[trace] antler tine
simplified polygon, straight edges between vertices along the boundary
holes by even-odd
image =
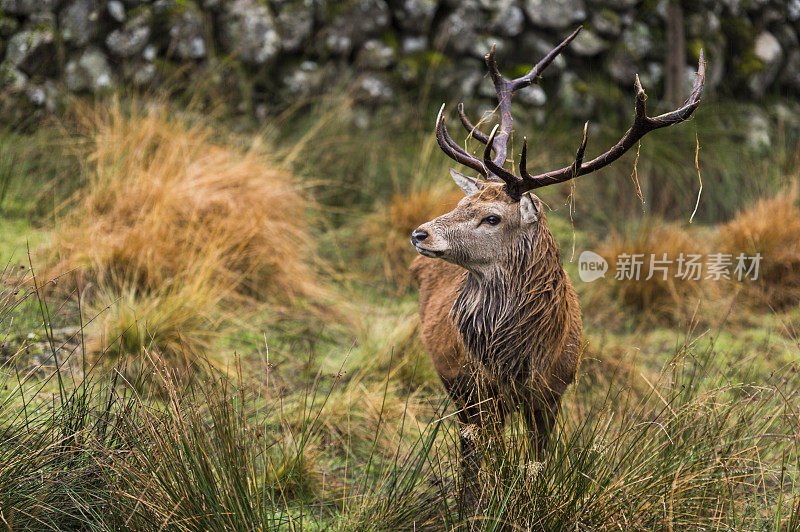
[[[501,166],[505,163],[507,156],[507,145],[512,129],[513,119],[511,115],[511,98],[516,91],[532,84],[538,76],[563,50],[578,34],[584,26],[579,26],[575,31],[554,48],[541,60],[531,70],[528,74],[510,81],[505,79],[499,71],[495,57],[495,44],[485,58],[485,62],[493,81],[498,101],[498,107],[500,114],[500,130],[497,136],[498,146],[495,147],[495,154],[494,162],[497,166]]]
[[[496,176],[506,183],[506,190],[509,195],[514,198],[518,198],[521,194],[520,187],[521,179],[511,172],[507,171],[501,166],[494,163],[491,158],[491,152],[493,143],[499,127],[499,125],[495,125],[490,135],[483,154],[483,162],[492,174]]]
[[[530,72],[524,76],[515,79],[511,82],[513,85],[513,90],[526,87],[532,84],[545,68],[546,69],[552,62],[563,50],[578,34],[584,27],[581,25],[558,45],[554,48],[532,68]]]
[[[489,53],[485,56],[484,60],[487,67],[495,85],[499,85],[504,83],[505,81],[497,66],[495,56],[496,43],[493,43]]]
[[[587,121],[584,126],[581,144],[580,145],[577,151],[575,160],[569,168],[572,173],[575,174],[581,166],[583,159],[588,137],[588,128],[589,122]],[[520,161],[520,169],[522,180],[528,183],[533,183],[533,188],[536,188],[535,177],[531,175],[527,172],[527,138],[524,136],[522,151]]]
[[[580,145],[577,151],[575,160],[570,167],[572,174],[576,174],[581,167],[583,159],[588,138],[588,130],[589,122],[587,121],[584,126],[582,140]]]
[[[638,73],[635,76],[634,85],[636,93],[635,98],[635,117],[634,119],[635,123],[646,122],[647,118],[646,109],[646,94],[641,84]]]
[[[464,107],[463,103],[458,103],[458,110],[459,116],[464,127],[471,136],[476,139],[483,144],[487,144],[489,137],[470,122],[464,111]]]
[[[523,144],[521,153],[519,166],[521,174],[524,180],[530,176],[527,172],[527,137],[523,137]]]
[[[706,66],[703,51],[700,50],[698,69],[692,91],[683,106],[670,112],[654,117],[646,116],[645,93],[637,75],[635,79],[636,98],[635,103],[635,117],[631,127],[617,144],[604,153],[584,164],[574,165],[535,176],[530,176],[525,185],[529,190],[567,181],[575,177],[593,172],[608,165],[619,158],[646,134],[654,130],[681,122],[689,118],[698,106],[704,85]],[[585,142],[585,135],[580,152],[580,156]]]
[[[444,112],[445,105],[443,104],[440,109],[436,122],[436,134],[437,142],[440,147],[449,157],[462,164],[471,168],[479,173],[487,179],[488,173],[483,163],[477,158],[469,154],[456,143],[453,140],[448,134],[445,123]]]

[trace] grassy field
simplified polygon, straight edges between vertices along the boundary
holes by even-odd
[[[456,496],[458,435],[453,410],[418,339],[415,291],[406,270],[415,253],[407,241],[412,228],[450,209],[460,197],[431,133],[436,101],[369,110],[341,95],[310,100],[256,123],[213,109],[120,95],[92,103],[76,101],[67,116],[40,124],[34,131],[0,133],[0,529],[15,530],[678,530],[792,530],[800,528],[800,403],[797,396],[800,317],[800,232],[798,133],[776,115],[771,118],[771,147],[746,145],[748,104],[707,101],[691,122],[651,135],[613,168],[543,193],[548,219],[580,296],[587,347],[577,382],[567,393],[545,463],[534,463],[517,419],[512,421],[503,442],[481,447],[481,505],[463,507]],[[577,279],[577,256],[588,249],[611,259],[620,253],[761,253],[763,260],[759,281],[615,281],[612,273],[590,284]],[[544,125],[520,109],[516,125],[541,152],[529,155],[529,167],[564,165],[575,149],[580,123],[555,111]],[[613,114],[591,131],[589,156],[611,145],[627,126],[627,113]],[[702,181],[698,211],[690,222]]]

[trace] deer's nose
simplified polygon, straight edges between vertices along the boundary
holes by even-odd
[[[429,237],[429,233],[421,229],[417,229],[412,232],[411,239],[412,244],[417,245],[425,240]]]

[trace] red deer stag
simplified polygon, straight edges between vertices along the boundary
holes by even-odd
[[[529,191],[589,174],[617,160],[650,131],[688,120],[699,104],[705,77],[705,64],[701,50],[695,82],[689,98],[681,108],[655,117],[646,116],[645,93],[636,75],[634,123],[615,146],[584,163],[588,121],[572,165],[537,175],[528,174],[526,162],[527,142],[523,139],[518,176],[504,168],[507,156],[507,144],[512,131],[511,98],[517,90],[529,86],[580,31],[580,27],[541,60],[527,75],[507,81],[498,70],[493,49],[484,59],[496,90],[500,122],[488,136],[475,127],[464,114],[463,103],[458,106],[460,118],[469,135],[485,145],[482,158],[471,155],[449,136],[442,107],[436,120],[436,135],[440,148],[451,158],[481,175],[482,181],[451,169],[451,175],[466,195],[452,211],[418,227],[410,238],[419,254],[410,269],[418,284],[423,342],[444,385],[459,410],[462,478],[476,479],[475,437],[488,429],[501,430],[506,416],[519,410],[538,456],[542,456],[565,389],[573,382],[581,351],[581,311],[571,281],[563,268],[555,239],[547,228],[542,201]]]

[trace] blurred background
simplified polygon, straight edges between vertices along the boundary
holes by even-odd
[[[745,530],[792,530],[800,526],[797,383],[800,316],[800,152],[800,2],[789,0],[678,1],[674,0],[0,0],[0,523],[15,529],[156,530],[290,529],[379,530],[423,529],[648,530],[682,526]],[[690,121],[651,133],[612,167],[540,193],[583,309],[585,352],[578,380],[567,396],[552,455],[541,474],[530,473],[522,429],[510,428],[508,447],[488,449],[484,482],[491,496],[480,518],[453,499],[458,435],[444,391],[418,338],[417,294],[406,269],[416,255],[408,240],[413,228],[451,209],[463,195],[448,177],[452,162],[436,146],[433,123],[443,102],[454,139],[474,154],[482,148],[458,126],[457,103],[487,133],[496,121],[494,91],[482,60],[493,45],[505,76],[521,76],[580,24],[584,29],[534,85],[516,94],[509,168],[518,159],[522,135],[529,140],[528,166],[540,173],[572,162],[584,122],[589,120],[588,158],[616,144],[633,120],[634,74],[642,80],[651,117],[678,107],[689,94],[702,48],[708,65],[702,103]],[[674,262],[666,279],[614,280],[617,255],[761,254],[758,280],[681,280]],[[588,284],[579,280],[577,258],[584,249],[599,253],[611,266],[605,277]]]

